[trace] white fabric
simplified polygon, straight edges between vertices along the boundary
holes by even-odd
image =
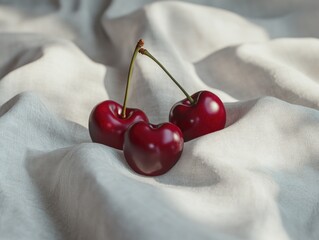
[[[319,41],[319,2],[315,0],[273,0],[177,1],[152,1],[52,0],[0,0],[0,239],[120,239],[129,240],[192,239],[319,240]],[[91,143],[87,128],[88,117],[93,106],[104,99],[111,99],[122,103],[128,65],[135,43],[139,38],[143,38],[148,49],[163,63],[190,93],[204,89],[212,91],[220,96],[227,108],[227,128],[186,143],[182,157],[174,168],[166,174],[155,178],[139,176],[129,169],[121,152],[102,145]],[[129,106],[143,109],[154,124],[166,121],[171,105],[183,98],[182,94],[159,68],[145,56],[138,56],[129,97]]]

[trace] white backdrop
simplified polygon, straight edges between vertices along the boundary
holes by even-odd
[[[315,0],[285,0],[165,1],[39,0],[0,0],[0,239],[118,239],[131,240],[158,239],[287,240],[319,240],[319,39],[319,2]],[[87,130],[88,117],[92,108],[102,100],[111,99],[122,103],[128,66],[133,49],[139,37],[144,39],[146,48],[160,59],[190,93],[204,89],[214,92],[225,102],[227,113],[227,128],[186,143],[183,155],[175,167],[165,175],[153,178],[139,176],[129,169],[121,152],[102,145],[92,143]],[[154,124],[167,121],[170,107],[184,97],[159,68],[147,58],[140,55],[137,60],[129,97],[129,106],[143,109]]]

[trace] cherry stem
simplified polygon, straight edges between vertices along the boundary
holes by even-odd
[[[124,118],[126,118],[126,108],[127,104],[128,90],[129,88],[134,66],[134,63],[137,55],[139,51],[144,44],[144,41],[141,39],[140,39],[137,44],[136,46],[133,54],[131,60],[129,67],[129,71],[128,73],[126,87],[124,99],[123,104],[123,108],[121,113],[121,117]]]
[[[143,48],[142,48],[138,51],[143,55],[145,55],[150,58],[162,68],[162,69],[171,79],[180,89],[185,95],[192,105],[193,104],[196,102],[194,100],[185,90],[175,79],[168,71],[153,55],[149,53],[149,51]]]

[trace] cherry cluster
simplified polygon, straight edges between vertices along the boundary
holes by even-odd
[[[214,94],[208,91],[199,91],[190,96],[179,84],[159,61],[145,49],[142,48],[144,44],[143,40],[139,40],[136,46],[130,63],[123,106],[111,100],[104,101],[95,106],[90,115],[89,122],[89,130],[91,138],[93,142],[100,143],[123,151],[126,160],[129,166],[137,173],[147,176],[156,176],[164,174],[172,168],[179,159],[183,151],[184,143],[200,136],[220,130],[225,127],[226,118],[226,114],[224,106],[221,100]],[[129,86],[133,70],[134,62],[138,53],[147,56],[158,64],[181,90],[185,94],[186,98],[178,102],[171,108],[169,116],[169,122],[167,122],[156,125],[150,123],[146,115],[142,110],[126,107]]]

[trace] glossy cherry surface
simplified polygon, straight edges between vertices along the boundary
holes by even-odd
[[[139,122],[132,125],[127,131],[125,135],[124,146],[124,156],[129,166],[137,173],[148,176],[156,176],[164,174],[174,166],[179,159],[183,151],[184,141],[180,129],[176,126],[170,123],[166,123],[155,125],[144,122]]]
[[[123,149],[124,135],[127,129],[133,124],[140,121],[148,122],[148,119],[144,112],[138,109],[134,109],[126,108],[126,116],[124,119],[121,115],[122,111],[122,106],[116,102],[111,100],[107,100],[100,103],[93,109],[90,115],[89,122],[89,130],[92,141],[98,143],[104,144],[111,147],[121,150]]]
[[[222,129],[225,127],[226,119],[226,113],[225,108],[221,100],[214,94],[208,91],[199,91],[191,96],[195,102],[191,104],[187,98],[181,101],[176,103],[171,109],[169,117],[169,121],[174,124],[178,126],[181,130],[183,134],[184,140],[186,142],[203,135],[217,131]]]

